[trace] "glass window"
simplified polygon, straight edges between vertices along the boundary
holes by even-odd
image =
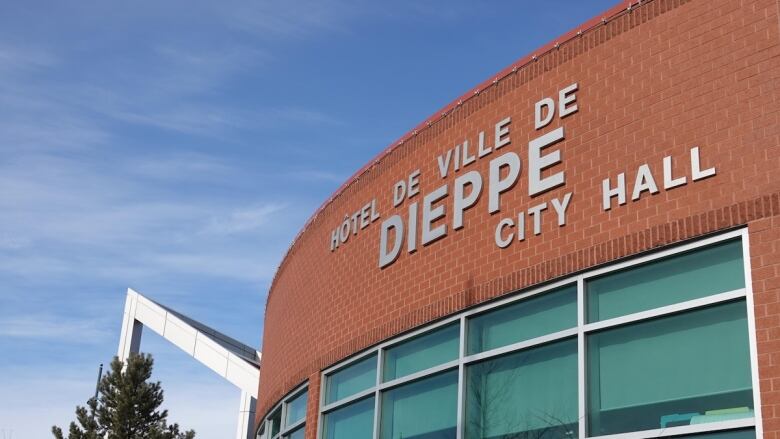
[[[382,411],[380,437],[384,439],[450,439],[456,437],[458,378],[458,371],[454,370],[400,386],[384,392],[382,396]]]
[[[305,428],[299,428],[293,432],[283,437],[286,439],[304,439],[305,435]]]
[[[468,353],[473,354],[527,340],[577,326],[577,288],[575,284],[555,290],[538,294],[532,297],[476,316],[469,319],[468,334]]]
[[[271,437],[273,437],[279,434],[281,427],[281,410],[278,410],[272,414],[268,420],[270,425],[269,426],[270,433]]]
[[[747,430],[735,430],[701,434],[696,435],[674,436],[674,439],[756,439],[755,431],[752,429]]]
[[[290,426],[305,418],[308,392],[305,391],[287,403],[286,418],[285,426]]]
[[[364,439],[372,437],[373,433],[374,403],[374,398],[370,397],[350,404],[326,414],[324,420],[323,439]]]
[[[587,299],[588,321],[592,322],[607,319],[742,288],[745,286],[741,240],[732,240],[670,257],[599,277],[587,282]]]
[[[256,438],[259,439],[265,439],[265,422],[263,421],[261,421],[261,425],[257,433]]]
[[[448,325],[389,348],[385,351],[384,360],[383,377],[385,381],[394,379],[457,359],[459,355],[459,343],[460,327],[458,322]]]
[[[591,435],[600,435],[738,419],[753,416],[753,405],[746,305],[744,301],[738,301],[607,330],[588,336],[587,369],[588,376],[589,426]]]
[[[578,402],[577,341],[574,339],[534,348],[488,360],[469,366],[466,372],[467,387],[466,394],[466,438],[472,439],[557,438],[576,438],[578,433]]]
[[[376,384],[376,377],[377,358],[375,354],[348,366],[334,373],[327,378],[327,384],[326,403],[331,403],[342,399],[372,387]]]

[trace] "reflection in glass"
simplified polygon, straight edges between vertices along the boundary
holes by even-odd
[[[591,436],[748,418],[753,417],[753,404],[746,304],[743,300],[608,330],[587,336],[587,361],[589,412],[589,428]]]
[[[457,359],[459,354],[459,343],[460,327],[457,322],[388,348],[385,352],[384,358],[383,379],[387,381],[423,370]]]
[[[385,439],[452,439],[456,437],[458,377],[458,371],[454,370],[397,387],[383,393],[380,438]]]
[[[534,348],[474,364],[467,367],[466,420],[466,437],[470,439],[542,439],[575,438],[578,430],[578,404],[577,343],[575,339]]]
[[[285,425],[290,426],[302,419],[306,417],[306,408],[308,392],[306,391],[299,395],[294,398],[294,399],[287,403],[286,416],[286,421]]]
[[[300,428],[291,433],[290,434],[285,436],[285,439],[304,439],[305,435],[305,428]]]
[[[342,399],[374,386],[376,382],[376,376],[377,358],[375,354],[350,365],[334,373],[327,377],[327,384],[326,403],[331,403]]]
[[[280,431],[281,427],[281,410],[278,410],[272,414],[269,419],[270,426],[269,430],[272,437],[276,436]]]
[[[756,439],[755,431],[751,428],[746,430],[735,430],[701,434],[696,435],[674,436],[674,439]]]
[[[707,296],[739,289],[745,286],[741,240],[733,240],[673,256],[602,276],[587,282],[587,313],[589,322],[603,320]]]
[[[577,289],[575,284],[551,291],[540,293],[536,296],[495,309],[468,319],[468,353],[473,354],[500,347],[571,328],[577,326]]]
[[[328,413],[324,417],[323,439],[364,439],[372,437],[373,433],[374,403],[374,398],[370,397],[348,405]]]

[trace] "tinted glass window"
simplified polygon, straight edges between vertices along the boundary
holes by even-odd
[[[299,395],[294,398],[294,399],[287,403],[286,420],[286,425],[289,426],[294,424],[302,419],[304,419],[306,415],[306,406],[307,402],[308,392],[306,391]]]
[[[372,355],[332,374],[327,379],[327,387],[326,402],[331,403],[353,395],[376,385],[376,373],[377,362],[376,355]]]
[[[371,438],[373,434],[374,402],[374,398],[370,397],[340,408],[325,415],[324,420],[324,428],[323,439],[362,439]]]
[[[468,353],[473,354],[542,336],[548,334],[575,327],[577,323],[577,291],[576,284],[551,291],[542,293],[532,297],[473,317],[468,320]]]
[[[742,288],[745,286],[741,240],[734,240],[674,256],[596,278],[587,282],[587,299],[588,321],[592,322],[607,319]]]
[[[276,436],[280,432],[281,428],[281,410],[278,410],[272,414],[269,419],[270,427],[270,431],[271,437]]]
[[[383,376],[385,381],[394,379],[436,366],[457,359],[459,354],[459,343],[460,325],[456,323],[435,330],[387,349],[384,358]]]
[[[588,336],[589,422],[591,435],[610,434],[739,419],[753,417],[753,405],[747,320],[745,301],[739,301],[608,330]]]
[[[456,437],[458,377],[456,370],[403,385],[383,393],[382,398],[382,416],[380,438],[385,439],[452,439]]]
[[[466,417],[466,437],[471,439],[494,438],[575,438],[578,433],[578,406],[577,341],[573,339],[535,348],[484,361],[468,367],[467,372]]]

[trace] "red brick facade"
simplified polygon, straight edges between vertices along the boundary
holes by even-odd
[[[780,438],[780,122],[780,0],[649,0],[616,9],[572,37],[505,72],[497,82],[491,81],[470,98],[450,107],[369,166],[318,212],[290,249],[278,271],[267,302],[260,387],[257,414],[260,419],[284,394],[309,380],[308,425],[316,425],[321,370],[383,340],[426,323],[517,290],[644,251],[728,228],[749,226],[764,434],[765,438]],[[378,268],[380,223],[396,212],[406,219],[408,205],[445,183],[449,188],[448,197],[436,204],[446,207],[447,236],[409,254],[404,244],[399,259],[384,269]],[[552,149],[560,150],[562,162],[553,171],[565,171],[565,185],[532,199],[528,194],[527,150],[529,141],[562,125],[566,138]],[[436,158],[466,138],[474,145],[481,130],[492,138],[495,123],[510,115],[512,143],[442,180]],[[544,212],[541,235],[535,236],[527,225],[526,239],[501,250],[494,241],[495,226],[504,217],[517,218],[517,213],[569,192],[573,193],[564,226],[558,227],[553,209]],[[510,150],[520,154],[523,167],[517,184],[501,196],[501,212],[489,215],[486,189],[489,161]],[[452,179],[470,170],[479,170],[486,185],[476,205],[465,212],[463,229],[452,229]],[[534,103],[576,82],[579,111],[538,130],[534,130]],[[631,201],[631,191],[640,165],[648,163],[659,186],[663,186],[663,157],[673,156],[674,176],[687,176],[688,184]],[[331,252],[331,232],[374,197],[381,218]],[[602,180],[609,178],[614,186],[618,173],[625,173],[628,202],[605,211],[602,207]],[[392,185],[420,168],[420,194],[393,209]],[[717,175],[692,183],[690,149],[699,146],[702,168],[716,167]],[[316,428],[307,428],[306,438],[316,438]]]

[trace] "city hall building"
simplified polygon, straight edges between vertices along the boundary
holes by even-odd
[[[780,3],[776,0],[647,0],[622,4],[524,58],[456,100],[402,137],[349,179],[311,218],[296,238],[277,271],[267,300],[254,435],[262,439],[629,438],[667,437],[709,439],[780,438]]]

